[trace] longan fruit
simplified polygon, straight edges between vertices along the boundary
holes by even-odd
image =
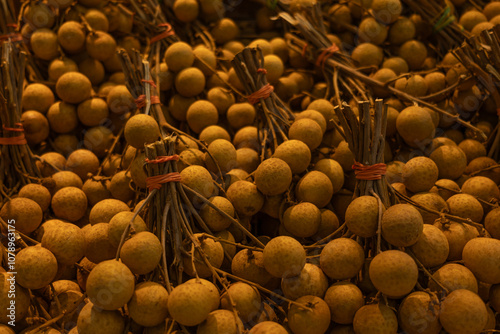
[[[480,202],[473,196],[465,193],[461,193],[452,196],[446,201],[450,210],[450,214],[461,217],[466,219],[468,218],[475,222],[481,222],[484,214],[483,208]]]
[[[435,183],[438,179],[438,168],[434,161],[426,157],[416,157],[411,159],[403,166],[402,173],[403,182],[408,190],[415,193],[420,192],[429,191],[433,187]]]
[[[251,216],[255,214],[260,211],[264,204],[265,198],[262,193],[258,190],[257,186],[251,182],[243,180],[235,182],[229,186],[226,193],[228,198],[233,205],[237,213],[246,216]]]
[[[305,171],[309,165],[311,161],[311,152],[308,146],[303,142],[299,140],[291,139],[280,144],[276,149],[273,155],[273,158],[277,158],[282,160],[286,162],[290,168],[293,174],[301,173]]]
[[[27,85],[23,92],[22,100],[21,103],[24,110],[33,110],[38,111],[44,114],[54,103],[55,98],[53,92],[46,85],[38,83],[34,83]]]
[[[59,54],[58,45],[58,41],[56,33],[49,29],[45,28],[41,28],[34,31],[30,39],[30,43],[31,49],[35,56],[43,60],[49,61],[55,59]]]
[[[299,140],[303,142],[312,150],[316,148],[321,144],[322,138],[322,131],[320,125],[316,122],[310,119],[305,118],[294,121],[290,127],[288,134],[289,139],[294,139]]]
[[[265,195],[272,196],[280,194],[288,190],[292,180],[292,171],[286,162],[280,159],[274,158],[270,158],[263,161],[256,170],[254,176],[255,183],[260,191]]]
[[[239,317],[235,317],[233,311],[220,309],[210,312],[205,321],[200,324],[197,329],[197,334],[208,334],[225,331],[227,333],[237,333],[238,331],[243,332],[243,324]]]
[[[204,258],[208,261],[213,268],[220,268],[224,259],[224,250],[220,242],[213,239],[203,237],[202,234],[195,234],[194,237],[198,241],[200,250],[196,248],[192,249],[194,253],[191,257],[191,254],[182,256],[182,261],[184,265],[184,270],[189,276],[206,278],[211,276],[212,272],[205,262]],[[194,256],[194,262],[191,260]]]
[[[125,126],[124,133],[125,138],[128,144],[137,149],[143,149],[145,144],[151,143],[157,140],[160,135],[159,127],[157,122],[152,116],[143,114],[138,114],[131,117],[127,122]]]
[[[117,252],[117,246],[112,245],[108,237],[109,229],[109,223],[99,223],[94,225],[89,225],[83,229],[85,236],[85,258],[92,262],[96,264],[106,260],[109,260],[114,258]]]
[[[82,180],[87,180],[89,172],[90,173],[95,175],[100,165],[99,160],[95,154],[89,150],[85,149],[80,149],[71,153],[68,157],[66,165],[68,169],[72,171],[78,175]]]
[[[407,63],[411,71],[412,70],[417,70],[421,68],[424,62],[427,57],[427,49],[425,45],[421,42],[416,40],[409,40],[402,45],[399,49],[399,56],[403,58]]]
[[[264,267],[272,276],[280,278],[287,278],[299,275],[305,265],[306,259],[305,251],[302,245],[296,240],[290,237],[284,236],[279,236],[270,240],[265,246],[263,253]]]
[[[41,113],[32,109],[27,111],[23,112],[20,119],[24,129],[25,137],[29,145],[36,145],[41,143],[48,138],[50,131],[49,127],[49,123],[46,117]]]
[[[15,228],[20,232],[28,235],[32,232],[36,230],[41,223],[43,218],[43,213],[40,205],[33,200],[28,198],[19,197],[8,200],[2,207],[0,211],[0,216],[4,221],[15,220]]]
[[[248,148],[241,148],[237,150],[236,149],[237,161],[237,165],[239,169],[242,169],[249,173],[251,173],[255,171],[258,167],[260,163],[260,159],[259,155],[255,150]]]
[[[46,116],[49,123],[52,131],[62,134],[69,133],[76,129],[78,124],[78,120],[75,105],[65,102],[58,101],[51,106],[47,112]]]
[[[328,305],[331,313],[331,320],[338,324],[352,324],[356,313],[365,303],[362,291],[354,284],[345,281],[341,281],[333,284],[328,288],[325,294],[324,299]]]
[[[262,286],[266,285],[270,281],[272,277],[270,273],[265,269],[263,259],[263,253],[258,251],[254,251],[249,249],[243,249],[236,253],[231,263],[231,272],[235,275],[242,278],[258,284]]]
[[[288,325],[293,333],[301,334],[310,333],[325,333],[329,327],[331,322],[331,317],[329,308],[326,302],[322,299],[316,296],[307,295],[297,299],[295,303],[301,303],[304,305],[310,305],[311,309],[309,310],[292,303],[289,307],[287,315],[288,321]]]
[[[246,323],[251,322],[258,313],[262,306],[260,293],[255,287],[243,282],[237,282],[230,285],[226,292],[223,293],[221,297],[221,309],[232,310],[232,305],[231,300],[234,304],[234,306],[242,320]]]
[[[470,32],[477,24],[488,21],[487,17],[482,13],[476,10],[471,10],[462,14],[460,18],[458,23],[466,30]]]
[[[32,290],[43,288],[53,281],[57,273],[58,266],[56,258],[50,251],[43,247],[39,246],[30,246],[20,250],[16,255],[16,269],[17,273],[16,278],[17,283],[27,289],[34,289]]]
[[[176,73],[188,68],[192,66],[194,62],[195,58],[192,48],[190,45],[184,42],[175,42],[168,47],[165,53],[165,61],[167,65],[169,70]]]
[[[105,61],[111,58],[115,54],[117,45],[115,40],[112,36],[107,33],[103,31],[95,31],[89,33],[86,37],[85,45],[88,55],[97,60],[101,61]]]
[[[441,307],[439,317],[440,323],[447,332],[468,332],[473,333],[482,331],[487,323],[488,319],[488,312],[484,303],[478,295],[468,290],[461,289],[450,292],[441,303]]]
[[[108,106],[105,100],[101,98],[96,97],[84,101],[78,105],[77,110],[77,115],[79,120],[83,125],[88,126],[96,126],[102,124],[107,118],[109,114]]]
[[[66,52],[71,54],[80,53],[84,50],[85,42],[86,37],[83,25],[75,21],[67,21],[60,26],[57,33],[58,40],[59,44],[64,50]]]
[[[167,305],[170,316],[179,323],[186,326],[194,326],[203,322],[208,316],[211,311],[211,293],[208,287],[202,284],[194,283],[183,283],[174,288],[168,297]]]
[[[91,94],[92,88],[91,82],[87,77],[80,73],[76,72],[69,72],[60,76],[56,83],[56,92],[59,97],[63,101],[68,103],[77,104],[89,98]]]
[[[362,247],[354,240],[347,238],[339,238],[331,241],[322,249],[320,256],[320,266],[327,276],[336,280],[342,280],[351,278],[357,275],[361,269],[365,261]]]
[[[198,17],[199,10],[199,6],[197,0],[176,0],[174,3],[172,8],[177,19],[185,23],[193,21]]]
[[[300,179],[296,186],[295,191],[296,196],[299,201],[304,201],[309,202],[315,204],[318,208],[322,208],[327,205],[330,201],[332,197],[333,193],[333,187],[331,182],[327,175],[319,171],[310,171]]]
[[[441,329],[441,325],[439,322],[439,302],[436,297],[422,291],[417,291],[408,295],[402,302],[399,307],[398,314],[399,324],[404,331],[411,334],[420,333],[424,327],[428,333],[439,333]]]
[[[389,24],[393,23],[397,20],[400,15],[402,11],[402,5],[400,0],[373,0],[371,7],[374,17],[380,22],[384,24]]]
[[[115,199],[108,198],[101,201],[94,205],[91,210],[89,216],[89,223],[93,225],[100,223],[109,223],[111,220],[117,213],[125,211],[127,212],[131,210],[130,209],[127,204],[119,200]]]
[[[85,241],[84,232],[77,226],[71,223],[61,222],[54,227],[45,230],[41,242],[41,246],[51,251],[56,258],[58,263],[62,265],[71,265],[83,258],[85,250]]]
[[[392,57],[390,58],[386,58],[383,63],[381,68],[387,68],[392,70],[397,75],[410,72],[409,71],[409,67],[405,60],[403,58],[399,57]]]
[[[401,111],[397,119],[396,126],[398,132],[407,144],[413,147],[417,148],[430,142],[435,130],[430,114],[424,109],[416,106],[406,107],[403,111]],[[442,177],[441,174],[438,176]]]
[[[125,241],[120,251],[120,258],[125,265],[136,275],[144,275],[149,273],[155,269],[160,262],[161,257],[163,253],[163,248],[161,243],[157,236],[150,232],[144,231],[133,235],[132,238]]]
[[[498,252],[500,248],[500,240],[490,238],[480,237],[469,240],[463,250],[462,256],[465,266],[472,271],[479,281],[491,284],[500,284],[500,276]]]
[[[125,328],[125,320],[118,310],[108,311],[96,306],[89,301],[81,310],[78,315],[77,328],[78,333],[86,334],[95,333],[102,331],[111,334],[119,334],[123,332]]]
[[[216,87],[209,90],[207,94],[207,100],[213,104],[217,109],[220,115],[225,115],[228,109],[235,103],[235,99],[233,94],[224,89],[219,87]]]
[[[75,222],[84,216],[86,212],[88,203],[87,198],[85,194],[81,189],[74,187],[66,187],[57,191],[52,198],[51,203],[52,210],[53,210],[56,217],[67,220],[71,222]]]
[[[202,93],[205,87],[206,81],[205,77],[202,71],[195,67],[187,67],[178,72],[175,78],[175,88],[177,92],[181,95],[185,97],[193,97],[198,95]]]
[[[85,75],[91,82],[95,86],[100,84],[104,80],[105,76],[105,71],[104,67],[101,62],[92,58],[87,58],[82,61],[78,63],[79,72]]]
[[[85,19],[92,29],[105,32],[108,32],[109,28],[109,23],[108,19],[105,14],[101,11],[96,9],[89,9],[85,14]]]
[[[117,85],[111,89],[108,94],[106,99],[108,106],[109,110],[113,113],[119,115],[124,115],[135,110],[137,107],[134,99],[128,89],[125,85]]]
[[[297,237],[310,237],[317,233],[321,222],[321,212],[315,205],[307,202],[303,202],[287,208],[283,215],[283,225],[291,234]]]
[[[58,78],[65,73],[70,72],[78,72],[78,66],[75,61],[69,58],[65,57],[61,57],[53,60],[49,65],[48,69],[49,81],[57,81]]]
[[[359,39],[360,43],[372,43],[376,45],[381,45],[386,40],[388,33],[388,29],[383,25],[379,23],[376,19],[371,17],[366,17],[368,18],[363,19],[360,24],[358,29]]]
[[[186,118],[189,126],[194,132],[199,133],[208,126],[217,124],[218,120],[218,112],[215,106],[211,102],[204,100],[198,100],[189,107],[187,111]]]
[[[444,287],[450,292],[459,289],[466,289],[478,294],[478,281],[470,270],[463,265],[455,263],[447,263],[434,272],[431,279],[429,278],[428,286],[432,291],[439,292],[443,289],[438,284],[438,283]]]
[[[326,121],[327,126],[327,130],[330,130],[334,128],[333,118],[334,119],[336,119],[335,111],[333,106],[328,100],[319,98],[315,100],[310,103],[307,107],[308,110],[315,110],[321,113],[324,117]]]
[[[416,31],[415,25],[411,19],[401,16],[390,26],[388,34],[388,39],[391,45],[400,45],[407,41],[412,39],[415,37]]]
[[[383,59],[383,53],[381,48],[371,43],[360,43],[352,52],[351,57],[354,61],[357,67],[368,67],[373,66],[378,67],[382,63]]]

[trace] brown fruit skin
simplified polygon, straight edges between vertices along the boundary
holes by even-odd
[[[488,320],[488,312],[484,303],[478,295],[468,290],[462,289],[451,292],[441,303],[441,307],[439,319],[444,329],[450,333],[478,333],[482,331],[486,325]]]
[[[436,193],[428,192],[422,192],[412,196],[411,199],[417,203],[423,205],[424,207],[433,209],[439,212],[448,212],[448,206],[445,200],[440,196]],[[434,224],[435,220],[439,218],[438,214],[431,213],[426,211],[422,209],[417,208],[422,217],[424,224]]]
[[[287,236],[279,236],[270,240],[266,245],[263,251],[264,267],[273,277],[284,278],[293,277],[299,275],[305,265],[306,259],[306,254],[302,245],[296,240]]]
[[[320,256],[320,266],[327,276],[335,280],[340,280],[349,279],[357,275],[363,266],[365,258],[362,247],[354,240],[347,238],[339,238],[331,241],[322,249]]]
[[[15,276],[7,272],[0,272],[0,324],[9,324],[7,323],[13,319],[7,316],[11,314],[9,309],[12,301],[15,301],[15,322],[17,323],[24,319],[28,313],[28,310],[31,304],[29,291],[15,282]],[[15,291],[15,296],[12,296],[11,289],[11,283],[14,283]]]
[[[467,166],[467,159],[464,152],[460,148],[456,146],[445,145],[439,147],[433,151],[429,157],[435,162],[438,167],[440,179],[449,179],[453,180],[459,178],[464,172]]]
[[[95,306],[89,301],[82,309],[78,317],[77,326],[77,333],[82,334],[94,334],[99,332],[111,334],[122,334],[125,328],[125,321],[122,317],[119,311],[107,311]]]
[[[51,200],[51,195],[48,189],[42,185],[31,183],[23,186],[19,192],[19,197],[29,198],[39,204],[42,210],[45,211],[49,208]]]
[[[99,223],[97,224],[88,226],[83,229],[85,236],[85,257],[90,261],[97,264],[103,261],[112,259],[115,257],[117,250],[117,246],[112,245],[109,240],[108,234],[109,230],[109,223]]]
[[[89,216],[89,220],[90,224],[94,225],[98,223],[109,223],[111,220],[117,213],[125,211],[130,211],[128,205],[121,201],[116,199],[104,199],[93,206],[90,212]]]
[[[221,297],[221,308],[228,310],[232,310],[232,306],[231,299],[234,304],[237,311],[243,322],[247,323],[253,321],[257,317],[262,306],[261,297],[257,288],[242,282],[237,282],[230,285],[228,289]]]
[[[371,196],[360,196],[352,201],[347,208],[345,215],[345,222],[350,231],[361,237],[367,238],[375,236],[377,231],[379,210],[377,198]]]
[[[215,268],[220,268],[223,262],[224,258],[224,251],[222,246],[220,242],[214,240],[209,238],[205,238],[200,234],[195,234],[194,237],[197,238],[200,245],[199,246],[203,252],[210,264]],[[200,278],[205,278],[212,276],[212,272],[206,264],[202,256],[198,250],[194,247],[194,269],[193,266],[192,256],[183,255],[182,259],[184,266],[184,271],[192,277],[196,277],[196,272]]]
[[[218,165],[222,173],[226,173],[237,166],[237,152],[233,145],[229,140],[223,139],[216,139],[208,145],[208,151],[204,157],[205,164],[209,170],[217,174],[219,173]],[[212,157],[208,154],[210,153]]]
[[[72,265],[84,256],[85,246],[85,239],[83,231],[76,225],[69,223],[61,223],[53,228],[47,229],[44,233],[41,242],[42,247],[49,249],[55,256],[59,264],[64,265]]]
[[[256,170],[254,176],[255,183],[260,191],[267,196],[273,196],[281,194],[288,190],[292,180],[292,171],[286,162],[280,159],[274,158],[270,158],[263,161]]]
[[[205,204],[200,210],[200,215],[209,228],[213,231],[222,231],[229,227],[232,224],[231,220],[221,214],[209,205]],[[219,196],[215,196],[208,199],[213,205],[229,215],[230,217],[234,217],[235,211],[233,206],[227,198]]]
[[[37,111],[33,110],[29,110],[24,112],[21,116],[21,122],[25,131],[25,135],[27,142],[31,145],[35,145],[39,144],[48,138],[50,132],[49,123],[46,117],[41,113]]]
[[[21,233],[28,234],[36,230],[41,223],[43,218],[43,213],[41,207],[34,201],[28,198],[14,198],[4,204],[0,211],[0,216],[5,222],[9,223],[9,221],[14,220],[15,222],[15,229]]]
[[[211,311],[211,294],[209,289],[205,285],[194,283],[183,283],[174,288],[170,294],[167,303],[170,316],[179,323],[186,326],[194,326],[203,322],[208,316]]]
[[[87,198],[85,194],[81,189],[74,187],[66,187],[57,191],[54,195],[51,202],[51,206],[53,211],[57,218],[63,219],[67,220],[71,222],[75,222],[84,216],[86,212],[88,203]]]
[[[474,274],[480,281],[491,284],[500,284],[500,240],[481,237],[470,240],[465,246],[463,250],[462,256],[465,266],[473,272]]]
[[[215,310],[210,313],[204,322],[199,325],[197,329],[196,334],[201,334],[224,333],[232,334],[234,333],[243,332],[243,324],[239,317],[235,317],[234,312],[227,310]]]
[[[130,118],[125,125],[124,134],[127,143],[137,149],[143,149],[145,144],[151,143],[157,140],[160,135],[158,124],[155,119],[151,116],[143,114],[139,114]]]
[[[331,285],[326,292],[324,299],[330,309],[332,321],[338,324],[352,324],[356,313],[365,303],[363,294],[357,286],[349,282],[341,281]]]
[[[59,77],[56,83],[56,92],[59,97],[65,102],[75,104],[82,102],[90,97],[92,88],[90,80],[82,74],[78,72],[68,72]]]
[[[288,133],[289,139],[299,140],[303,142],[308,146],[310,150],[317,148],[321,144],[322,138],[322,130],[319,124],[311,119],[306,118],[302,119],[299,119],[293,122],[289,129]]]
[[[158,325],[166,319],[168,315],[168,310],[167,306],[168,298],[168,292],[161,284],[153,282],[142,282],[137,285],[131,299],[130,300],[127,305],[130,316],[136,323],[142,326],[150,327]]]
[[[418,268],[414,260],[407,254],[401,251],[395,250],[387,250],[375,256],[370,264],[369,271],[370,278],[374,286],[381,292],[391,298],[398,299],[410,293],[417,281],[418,275]]]
[[[396,315],[389,307],[383,304],[370,304],[362,307],[355,313],[353,324],[354,332],[357,334],[396,334],[398,329],[398,323]]]
[[[437,221],[434,225],[443,231],[448,240],[449,245],[449,249],[448,261],[457,261],[462,259],[462,254],[464,247],[468,241],[479,236],[477,229],[473,226],[461,223],[452,222],[449,224],[443,225],[441,222]]]
[[[297,184],[295,191],[298,200],[301,201],[309,202],[316,205],[318,208],[322,208],[327,205],[330,201],[333,195],[333,187],[331,182],[328,176],[323,173],[319,171],[311,171],[302,177]]]
[[[248,333],[249,334],[288,334],[288,332],[284,327],[277,323],[272,321],[265,321],[260,323],[259,323],[253,327],[252,327]]]
[[[399,325],[407,334],[439,334],[442,328],[439,322],[439,301],[436,297],[422,291],[418,291],[412,293],[405,298],[400,305],[398,312]]]
[[[285,297],[294,300],[307,295],[316,296],[320,298],[323,298],[328,287],[328,279],[319,266],[310,263],[306,263],[299,276],[288,278],[283,278],[281,282],[281,288]]]
[[[430,115],[425,109],[414,106],[405,108],[401,111],[396,121],[396,127],[398,132],[409,146],[416,148],[422,148],[430,142],[434,133],[434,124]]]
[[[297,237],[304,237],[304,238],[313,236],[318,231],[321,221],[321,212],[313,203],[303,202],[290,207],[283,213],[282,223],[285,228],[293,235]]]
[[[378,67],[383,61],[383,53],[381,48],[373,44],[369,43],[362,43],[355,48],[352,53],[351,56],[355,62],[358,67],[365,67],[374,66]]]
[[[46,85],[37,83],[33,83],[26,86],[23,92],[23,97],[21,102],[24,110],[35,110],[43,114],[45,114],[52,104],[54,104],[54,95],[52,91]]]
[[[486,229],[494,239],[500,239],[500,208],[496,208],[491,211],[486,215],[484,223]]]
[[[50,251],[45,248],[38,246],[30,246],[19,251],[16,256],[17,283],[27,289],[40,289],[52,282],[56,275],[58,267],[56,258]]]
[[[247,249],[241,249],[233,258],[231,265],[231,271],[234,275],[263,286],[267,284],[271,280],[272,276],[266,270],[264,266],[263,259],[263,252],[254,251]]]
[[[403,182],[408,190],[415,193],[420,192],[429,191],[434,185],[438,178],[439,171],[437,165],[430,159],[426,157],[415,157],[408,161],[404,166],[402,172]]]
[[[105,32],[101,31],[95,31],[94,34],[90,33],[87,35],[85,44],[87,52],[91,57],[97,60],[101,61],[105,61],[112,57],[116,50],[116,42],[113,37]]]
[[[463,193],[461,194],[457,194],[452,196],[446,201],[450,210],[450,214],[461,217],[466,219],[468,218],[475,222],[481,222],[484,214],[483,208],[480,202],[474,197],[468,194]]]
[[[382,217],[381,228],[382,226],[382,235],[386,241],[397,247],[407,247],[415,244],[421,235],[423,230],[423,221],[422,217],[416,208],[408,204],[397,204],[388,208],[384,213]]]
[[[444,263],[449,255],[449,246],[448,241],[443,232],[433,225],[424,224],[422,234],[419,238],[416,243],[411,246],[411,249],[417,258],[426,268],[435,267]]]
[[[126,304],[131,298],[133,294],[135,286],[135,277],[126,265],[114,259],[100,262],[96,265],[87,278],[86,289],[87,294],[90,300],[96,306],[109,311],[118,309]]]
[[[150,232],[144,231],[145,232],[140,232],[134,235],[123,244],[120,253],[120,257],[125,265],[136,275],[144,275],[154,270],[159,263],[163,252],[163,248],[157,236]]]
[[[99,160],[96,155],[89,150],[84,149],[80,149],[71,153],[68,158],[66,164],[69,170],[75,172],[84,182],[88,177],[88,173],[96,174],[100,164]]]
[[[300,307],[295,304],[290,304],[287,315],[288,321],[288,325],[294,334],[322,334],[326,332],[330,324],[331,320],[330,311],[328,306],[324,300],[318,297],[306,295],[296,300],[296,302],[305,305],[311,305],[312,311]]]
[[[460,289],[466,289],[478,294],[478,282],[473,273],[466,267],[460,264],[454,263],[447,263],[432,274],[433,279],[429,278],[428,288],[436,292],[440,292],[442,289],[434,280],[438,281],[442,285],[451,292],[452,291]]]
[[[256,185],[248,181],[241,180],[235,182],[228,187],[227,192],[227,197],[231,202],[238,213],[245,216],[251,216],[256,214],[263,207],[265,199],[258,189]]]

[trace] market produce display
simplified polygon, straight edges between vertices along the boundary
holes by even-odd
[[[219,0],[0,0],[0,301],[0,334],[151,334],[155,333],[214,334],[397,334],[475,334],[500,332],[500,123],[500,2],[480,0],[288,0],[223,1]]]

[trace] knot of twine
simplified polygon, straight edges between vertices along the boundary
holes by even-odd
[[[161,33],[155,36],[150,39],[150,44],[156,43],[157,42],[167,37],[175,35],[175,32],[170,24],[166,23],[162,23],[164,24],[159,24],[158,27],[166,27],[166,29]]]
[[[355,171],[355,175],[356,179],[361,180],[381,180],[382,176],[386,174],[386,164],[382,163],[371,165],[366,165],[356,162],[352,166],[353,170]]]
[[[334,42],[331,46],[323,50],[318,57],[316,61],[316,66],[324,68],[325,63],[327,59],[331,57],[335,52],[339,51],[339,48]]]
[[[146,179],[146,183],[147,187],[150,192],[155,189],[160,189],[163,184],[171,182],[181,182],[181,175],[177,172],[170,173],[159,175],[148,177]],[[171,156],[159,156],[155,159],[150,159],[152,160],[146,158],[146,163],[151,164],[156,164],[163,163],[169,161],[179,161],[179,155],[173,155]]]
[[[248,102],[253,105],[260,101],[260,99],[264,99],[269,97],[274,90],[274,87],[268,83],[262,87],[258,90],[251,94],[247,97]]]
[[[17,132],[21,133],[21,135],[13,137],[0,137],[0,145],[22,145],[27,144],[27,143],[24,132],[23,124],[21,123],[15,123],[15,126],[17,126],[17,128],[13,128],[7,127],[4,125],[2,127],[4,131]]]
[[[135,101],[137,108],[141,109],[147,105],[146,96],[146,95],[142,94],[144,95],[140,95]],[[150,99],[151,104],[160,104],[160,98],[157,96],[151,96]]]

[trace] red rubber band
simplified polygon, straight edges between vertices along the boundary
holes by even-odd
[[[135,101],[137,108],[141,109],[147,105],[146,96],[146,95],[142,94],[144,95],[140,95]],[[151,96],[150,99],[150,103],[153,104],[160,104],[160,98],[157,96]]]
[[[150,84],[152,86],[155,88],[157,88],[157,87],[154,81],[152,80],[148,80],[142,79],[141,82]]]
[[[261,73],[266,74],[268,73],[266,69],[264,68],[259,68],[257,71],[257,73]]]
[[[149,160],[151,159],[146,158],[146,163],[151,164],[156,164],[163,163],[169,161],[178,161],[179,159],[179,155],[174,155],[170,156],[159,156],[155,159]]]
[[[338,47],[334,42],[331,46],[323,50],[319,56],[318,57],[316,62],[316,66],[321,66],[323,69],[327,59],[331,57],[335,52],[339,51],[339,49]]]
[[[7,33],[9,34],[0,35],[0,41],[3,41],[11,39],[12,42],[16,42],[24,40],[23,39],[22,35],[18,33]]]
[[[382,163],[371,165],[364,165],[356,161],[352,166],[353,170],[355,171],[355,175],[356,179],[361,180],[381,180],[382,176],[386,174],[386,164]]]
[[[274,90],[274,87],[268,83],[258,90],[247,97],[248,102],[253,105],[260,101],[260,99],[264,99],[269,97]]]
[[[170,24],[166,23],[162,24],[159,24],[158,27],[166,27],[166,30],[159,34],[155,36],[150,39],[150,44],[156,43],[157,42],[161,40],[170,36],[175,35],[175,32]]]
[[[306,57],[306,53],[308,45],[307,42],[303,47],[302,50],[301,55],[304,59]]]
[[[163,184],[170,182],[179,182],[181,181],[181,177],[179,173],[177,172],[172,172],[174,173],[169,173],[167,174],[148,177],[146,179],[146,183],[147,187],[150,192],[155,189],[160,189]]]
[[[27,141],[25,137],[23,125],[22,123],[16,123],[14,124],[18,127],[16,128],[6,127],[5,125],[1,125],[5,133],[5,131],[13,132],[17,132],[21,133],[21,135],[12,137],[0,137],[0,145],[23,145],[27,144]]]

